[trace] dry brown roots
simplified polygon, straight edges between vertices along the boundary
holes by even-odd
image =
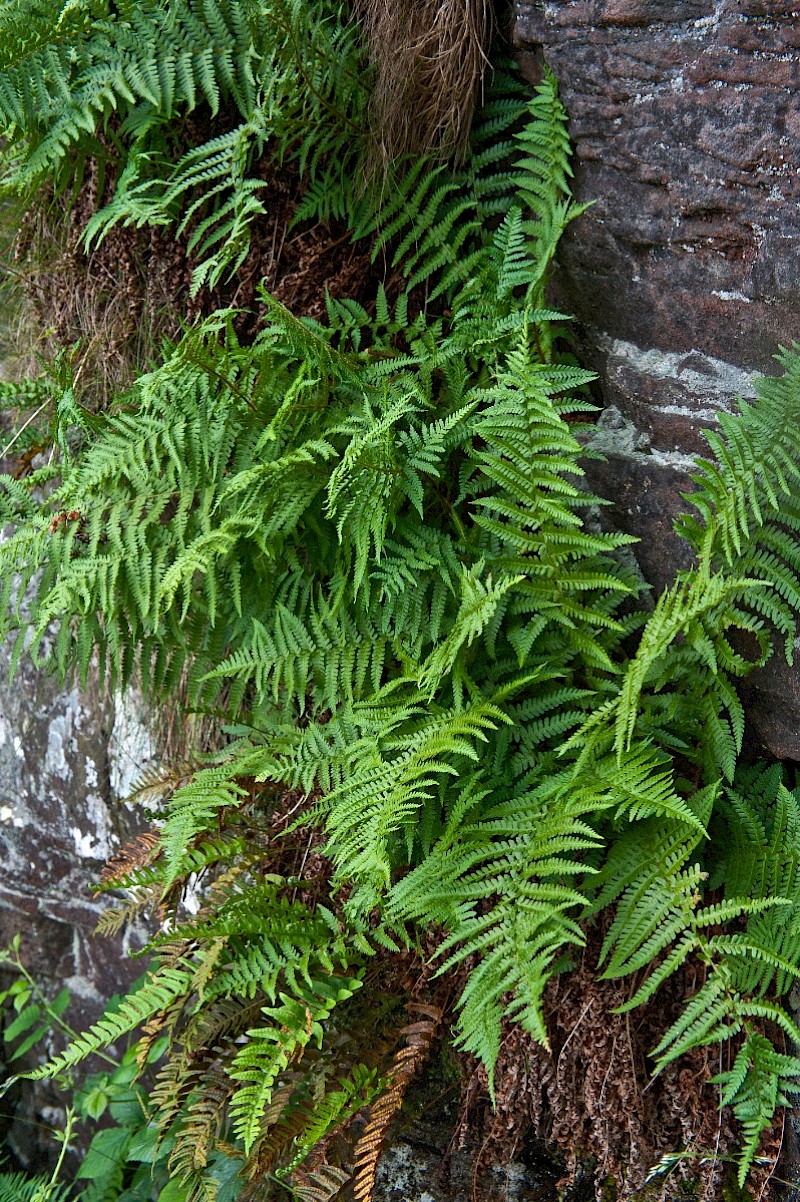
[[[377,73],[371,100],[371,126],[375,166],[383,167],[404,155],[431,152],[458,159],[464,152],[486,62],[492,27],[492,6],[489,0],[357,0],[353,9],[362,22],[370,60]]]
[[[732,1162],[741,1136],[730,1110],[718,1111],[716,1090],[708,1079],[728,1066],[728,1054],[715,1045],[692,1051],[651,1080],[648,1054],[703,982],[703,966],[690,960],[653,1001],[629,1013],[613,1013],[632,993],[630,981],[598,980],[597,955],[600,934],[594,934],[580,966],[552,981],[544,996],[551,1050],[544,1049],[516,1026],[507,1025],[495,1076],[496,1110],[486,1106],[486,1073],[474,1062],[465,1062],[465,1083],[460,1124],[454,1139],[464,1142],[475,1138],[477,1128],[484,1133],[476,1170],[513,1160],[533,1137],[561,1156],[566,1169],[560,1187],[569,1190],[589,1172],[597,1200],[646,1198],[666,1202],[685,1196],[706,1202],[720,1202],[724,1181],[734,1175]],[[782,1128],[780,1120],[762,1139],[761,1162],[751,1173],[749,1184],[754,1200],[770,1198],[770,1182],[780,1150]],[[648,1174],[665,1155],[683,1151],[686,1155],[646,1185]]]
[[[156,358],[162,339],[178,337],[182,325],[221,307],[236,307],[243,312],[236,328],[246,337],[253,335],[260,321],[257,289],[260,283],[297,314],[325,319],[325,292],[366,302],[374,296],[375,271],[367,244],[352,244],[348,230],[338,223],[288,228],[302,193],[300,181],[286,166],[278,168],[266,158],[256,169],[266,183],[262,197],[267,213],[252,225],[250,251],[233,279],[192,299],[190,292],[193,263],[171,229],[114,227],[100,244],[86,253],[82,240],[84,226],[98,205],[107,201],[113,189],[113,168],[107,167],[102,197],[98,195],[98,166],[90,162],[77,197],[55,199],[46,193],[24,218],[16,241],[14,269],[32,317],[27,324],[47,332],[38,349],[45,360],[59,348],[77,344],[77,386],[84,398],[101,405],[127,385]]]

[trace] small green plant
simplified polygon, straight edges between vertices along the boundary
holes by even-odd
[[[68,1037],[75,1038],[75,1033],[62,1018],[71,998],[70,990],[64,987],[52,1001],[46,997],[23,963],[21,956],[21,938],[17,934],[6,949],[0,950],[0,966],[7,966],[15,975],[10,985],[0,992],[0,1006],[10,1006],[14,1016],[2,1031],[3,1039],[8,1048],[8,1061],[12,1062],[24,1055],[33,1047],[41,1042],[47,1033],[54,1027],[60,1028]]]
[[[80,1130],[88,1147],[76,1174],[84,1202],[124,1199],[128,1202],[152,1202],[169,1183],[167,1162],[172,1143],[157,1141],[158,1130],[143,1074],[163,1056],[167,1041],[163,1039],[152,1045],[144,1062],[140,1062],[136,1043],[129,1045],[120,1058],[100,1048],[97,1055],[108,1065],[105,1070],[92,1072],[80,1081],[68,1070],[57,1082],[71,1100],[66,1108],[64,1130],[53,1129],[52,1136],[61,1149],[50,1177],[14,1173],[0,1174],[0,1196],[14,1202],[61,1202],[73,1192],[62,1179],[67,1149]],[[71,1001],[70,989],[64,988],[51,1001],[24,964],[20,936],[16,936],[0,954],[0,964],[15,975],[9,987],[0,993],[0,1006],[9,1007],[14,1017],[2,1030],[9,1065],[46,1046],[54,1033],[73,1041],[79,1036],[64,1018]],[[122,999],[112,999],[107,1008],[112,1014]],[[213,1160],[216,1166],[227,1159],[221,1151]]]

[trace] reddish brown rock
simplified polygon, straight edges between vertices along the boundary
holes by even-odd
[[[800,338],[800,6],[782,0],[517,0],[514,40],[527,74],[534,81],[544,56],[559,79],[575,150],[576,199],[596,202],[564,238],[556,281],[557,301],[580,319],[583,359],[599,372],[603,402],[620,413],[625,432],[606,465],[590,465],[591,485],[612,498],[614,519],[643,540],[639,555],[646,576],[660,587],[680,563],[681,547],[668,530],[695,453],[703,451],[702,429],[752,389],[752,375],[772,373],[776,348]],[[800,758],[800,678],[776,669],[751,688],[753,721],[762,739],[777,755]]]

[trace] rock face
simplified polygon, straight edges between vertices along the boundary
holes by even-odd
[[[106,700],[97,689],[63,688],[24,660],[12,684],[8,684],[9,648],[0,648],[0,946],[5,946],[14,934],[21,933],[23,961],[45,993],[52,997],[66,984],[74,999],[66,1017],[78,1029],[96,1020],[108,999],[142,974],[142,963],[126,959],[138,942],[135,928],[122,939],[91,936],[105,903],[90,893],[106,858],[141,825],[141,817],[118,802],[154,749],[133,695]],[[47,1127],[64,1125],[59,1097],[47,1086],[28,1087],[9,1099],[2,1111],[15,1113],[10,1127],[0,1134],[24,1166],[42,1169],[58,1147],[47,1137]],[[10,983],[0,965],[0,988]],[[2,1046],[0,1042],[0,1083],[2,1079]]]
[[[604,435],[610,463],[593,469],[592,485],[612,499],[619,524],[643,540],[640,558],[647,577],[660,587],[679,563],[680,545],[669,529],[669,518],[682,508],[678,493],[687,487],[692,454],[703,450],[702,428],[713,423],[715,413],[752,394],[753,375],[773,373],[776,348],[800,339],[800,5],[774,0],[516,0],[514,41],[528,76],[536,80],[543,54],[559,80],[575,151],[575,198],[596,203],[569,231],[561,248],[557,301],[579,318],[582,361],[599,371],[603,402],[612,408],[620,435],[616,443]],[[777,755],[800,759],[800,682],[788,686],[769,671],[752,682],[751,720],[758,734]]]

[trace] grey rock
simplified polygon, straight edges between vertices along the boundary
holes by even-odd
[[[128,957],[144,941],[144,932],[133,926],[123,938],[103,938],[92,934],[108,901],[91,893],[105,860],[142,825],[141,815],[121,804],[113,785],[130,779],[130,758],[142,749],[139,714],[130,698],[119,698],[116,708],[95,680],[84,690],[62,686],[24,659],[12,683],[8,680],[10,647],[0,649],[0,945],[6,945],[16,933],[21,935],[23,963],[49,997],[67,985],[73,1000],[66,1016],[74,1028],[84,1028],[98,1018],[108,1000],[142,974],[142,964]],[[62,1102],[50,1086],[26,1086],[15,1091],[14,1120],[6,1127],[5,1142],[25,1167],[46,1166],[55,1148],[47,1133]],[[22,1065],[30,1066],[64,1045],[54,1036],[45,1047],[33,1049]],[[0,983],[8,984],[8,975],[0,970]],[[139,734],[139,744],[131,739],[130,730]]]
[[[446,1172],[442,1173],[442,1155],[438,1149],[405,1139],[393,1140],[378,1169],[374,1202],[475,1202],[475,1198],[488,1202],[492,1199],[502,1202],[556,1202],[555,1177],[547,1168],[537,1169],[517,1161],[501,1168],[490,1170],[482,1176],[477,1188],[473,1178],[473,1169],[477,1153],[476,1148],[470,1153],[460,1152],[453,1157]]]

